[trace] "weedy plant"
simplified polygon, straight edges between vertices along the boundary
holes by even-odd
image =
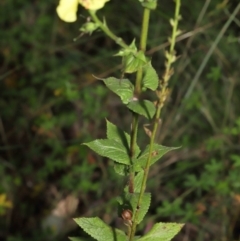
[[[102,80],[109,89],[119,96],[123,104],[129,109],[132,114],[131,132],[127,133],[117,126],[107,120],[107,139],[98,139],[84,144],[97,153],[102,156],[111,159],[114,163],[114,169],[117,174],[128,177],[128,182],[121,196],[117,198],[119,214],[128,228],[126,234],[124,231],[111,227],[99,218],[95,217],[89,218],[83,217],[75,219],[76,223],[86,232],[95,239],[99,241],[113,240],[116,241],[131,241],[135,240],[144,241],[152,241],[159,240],[164,241],[171,240],[180,230],[184,224],[172,223],[156,223],[149,232],[142,236],[136,236],[136,229],[147,213],[151,202],[151,194],[145,191],[150,167],[160,159],[166,153],[177,148],[163,146],[155,143],[155,137],[161,121],[161,112],[164,105],[169,94],[168,84],[171,77],[174,72],[172,65],[177,59],[174,48],[176,39],[180,32],[178,29],[178,23],[180,19],[180,0],[175,0],[175,13],[174,18],[169,21],[172,27],[172,34],[169,38],[170,49],[165,52],[166,61],[164,74],[159,78],[154,68],[152,67],[151,60],[145,53],[147,42],[150,14],[157,6],[157,0],[136,0],[143,6],[143,15],[139,47],[136,46],[135,40],[129,45],[124,42],[124,40],[114,34],[109,28],[105,17],[102,22],[95,13],[100,9],[110,0],[61,0],[57,10],[59,17],[66,22],[74,22],[77,18],[77,9],[79,3],[88,10],[90,17],[88,21],[80,28],[81,34],[89,34],[98,29],[102,30],[106,35],[116,42],[122,48],[116,55],[122,57],[122,74],[120,78],[110,77]],[[144,127],[145,132],[149,139],[149,143],[142,151],[137,144],[138,137],[139,119],[141,115],[147,118],[152,128]],[[143,98],[143,92],[150,90],[155,97],[153,102]],[[125,74],[135,77],[134,85],[130,79],[125,78]],[[71,240],[83,240],[80,238],[71,238]]]

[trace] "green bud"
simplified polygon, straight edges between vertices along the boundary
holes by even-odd
[[[93,22],[88,22],[84,24],[83,24],[81,28],[80,29],[81,32],[89,34],[93,34],[91,33],[93,32],[98,28],[98,24],[97,24]]]
[[[156,9],[157,5],[157,0],[139,0],[144,8],[148,8],[148,9],[152,10]]]

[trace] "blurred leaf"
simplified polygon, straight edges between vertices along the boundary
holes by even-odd
[[[0,194],[0,207],[8,208],[12,208],[13,206],[12,202],[7,200],[7,196],[4,192],[3,194]]]
[[[240,156],[239,155],[235,155],[233,153],[230,157],[231,159],[234,163],[234,167],[237,168],[235,167],[240,167]]]
[[[210,71],[207,75],[207,78],[210,80],[212,80],[216,82],[220,79],[221,75],[221,71],[220,67],[216,66],[218,67],[212,67]]]

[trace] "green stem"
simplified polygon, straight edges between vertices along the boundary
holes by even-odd
[[[138,115],[134,113],[133,115],[132,126],[131,134],[130,151],[130,155],[131,163],[129,173],[129,193],[133,193],[134,191],[134,177],[133,162],[133,158],[135,154],[135,149],[137,140],[138,122]]]
[[[89,13],[92,18],[98,25],[104,33],[112,39],[119,45],[123,48],[125,49],[129,47],[122,39],[122,38],[119,37],[114,34],[108,27],[106,23],[107,22],[103,22],[97,17],[96,12],[97,11],[93,11],[89,10]]]
[[[159,119],[161,112],[160,103],[159,106],[157,109],[157,111],[155,117],[153,129],[150,141],[150,147],[146,165],[144,169],[144,175],[138,200],[137,207],[135,214],[133,218],[132,226],[132,230],[130,238],[130,241],[132,241],[134,238],[136,230],[138,217],[139,210],[141,207],[142,200],[146,187],[147,180],[150,167],[150,163],[152,156],[151,154],[153,150],[153,146],[155,138],[159,123]]]
[[[167,63],[166,70],[166,72],[169,72],[170,71],[171,63],[172,65],[171,59],[172,61],[172,56],[176,54],[174,54],[174,49],[176,41],[178,25],[178,23],[180,19],[180,14],[179,16],[180,8],[180,0],[176,0],[175,3],[176,1],[175,13],[174,20],[174,24],[173,26],[171,39],[170,48],[169,52],[171,57]]]
[[[149,26],[150,14],[150,10],[146,8],[144,8],[143,17],[142,28],[141,30],[140,49],[141,50],[145,52],[147,43],[148,32]],[[138,120],[138,114],[134,114],[133,116],[132,127],[131,144],[130,148],[131,150],[135,150],[135,146],[137,138]],[[135,94],[138,99],[140,97],[141,91],[143,72],[142,68],[139,68],[136,75],[135,90]],[[133,223],[131,228],[128,233],[129,240],[132,241],[134,240],[134,238],[136,230],[137,223],[136,221],[137,219],[133,217]],[[130,171],[130,177],[134,176],[134,172],[133,169],[131,173]]]
[[[173,62],[172,60],[175,55],[174,52],[175,42],[176,44],[177,28],[179,19],[180,5],[180,0],[176,0],[175,15],[174,23],[173,27],[172,34],[170,49],[170,53],[171,57],[167,59],[167,61],[165,73],[163,79],[163,84],[160,84],[159,88],[160,88],[159,92],[157,94],[158,97],[157,108],[154,120],[154,124],[150,141],[150,145],[149,150],[147,161],[144,170],[144,175],[138,200],[137,205],[134,216],[132,221],[132,225],[130,237],[130,241],[133,241],[134,239],[135,234],[136,230],[139,211],[141,207],[142,201],[143,196],[145,192],[150,166],[154,144],[155,137],[157,132],[162,109],[168,93],[167,86],[169,79],[171,75],[171,66]],[[142,37],[144,36],[144,41],[141,37],[141,43],[145,44],[146,46],[146,40],[145,33],[143,34],[144,31],[142,31]],[[143,26],[148,26],[148,24],[144,23],[143,22]],[[148,13],[145,13],[144,16],[148,17]]]
[[[145,7],[143,15],[142,30],[140,44],[140,49],[145,52],[147,43],[148,31],[149,27],[149,23],[151,10],[146,8]]]
[[[146,50],[147,41],[149,25],[150,15],[151,10],[146,8],[144,8],[143,19],[142,23],[142,27],[140,43],[140,51],[141,49],[144,53]],[[135,86],[135,93],[138,98],[141,92],[141,84],[143,72],[141,67],[137,72]]]

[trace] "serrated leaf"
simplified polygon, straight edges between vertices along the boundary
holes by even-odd
[[[135,42],[135,38],[130,45],[129,44],[128,48],[121,49],[117,54],[114,55],[116,56],[126,56],[130,53],[135,53],[137,52],[137,48]]]
[[[170,241],[181,229],[184,225],[185,224],[175,223],[156,223],[150,231],[144,236],[137,240],[142,241]]]
[[[151,200],[151,193],[144,193],[144,195],[143,195],[140,209],[137,211],[139,212],[138,215],[137,223],[139,224],[143,219],[147,213],[150,206]],[[130,202],[132,206],[134,211],[137,209],[137,204],[139,196],[139,193],[129,193],[129,202]]]
[[[131,101],[127,106],[128,108],[134,112],[144,116],[149,119],[152,119],[156,111],[156,109],[153,103],[147,100],[142,100],[144,101]]]
[[[137,158],[134,158],[133,161],[133,168],[134,172],[136,172],[137,173],[142,171],[144,167],[145,168],[145,166],[143,166],[143,164],[139,162]]]
[[[128,48],[120,50],[115,56],[122,56],[123,72],[126,73],[132,73],[136,72],[139,68],[143,67],[148,61],[148,59],[145,55],[143,51],[137,51],[137,48],[135,44],[135,40],[133,40],[133,42],[128,47]]]
[[[145,55],[143,51],[137,51],[137,48],[135,44],[135,39],[128,48],[122,50],[115,55],[118,56],[122,56],[123,72],[128,73],[133,73],[137,71],[137,70],[145,65],[146,65],[149,60],[148,59]]]
[[[123,103],[124,104],[128,104],[131,99],[133,98],[134,92],[134,87],[130,80],[126,79],[119,79],[112,77],[108,77],[110,78],[103,79],[103,81],[108,88],[120,97]]]
[[[136,72],[139,68],[141,68],[146,65],[147,61],[147,60],[143,52],[141,51],[137,52],[136,53],[132,52],[127,55],[123,56],[122,61],[123,59],[123,71],[126,73],[132,73]]]
[[[129,153],[130,143],[130,136],[129,134],[125,132],[121,129],[107,120],[107,138],[113,140],[117,141],[118,142],[124,146],[125,146]],[[135,148],[134,158],[135,157],[137,157],[139,155],[140,151],[140,149],[138,145],[136,143]]]
[[[125,164],[126,165],[130,165],[130,158],[128,152],[128,150],[123,145],[118,142],[114,141],[116,140],[100,139],[98,139],[91,142],[85,143],[82,144],[87,146],[101,156],[107,157],[119,163]]]
[[[135,215],[136,210],[139,197],[140,194],[138,193],[127,193],[129,192],[125,193],[123,197],[118,197],[117,201],[121,206],[132,210],[133,211],[133,215]],[[151,194],[149,193],[144,193],[142,200],[141,206],[138,211],[138,217],[137,222],[138,224],[142,221],[146,214],[150,206],[151,200]]]
[[[153,145],[152,156],[150,166],[160,159],[163,155],[172,150],[178,149],[180,147],[168,147],[164,146],[154,143]],[[135,163],[134,164],[136,170],[138,170],[140,166],[141,167],[144,168],[146,164],[147,159],[149,154],[149,148],[150,146],[148,145],[141,155],[140,154],[139,158],[134,160]]]
[[[128,166],[123,164],[117,163],[115,161],[114,165],[114,169],[116,173],[123,176],[127,176],[129,174],[129,170]]]
[[[144,171],[143,170],[139,172],[134,178],[134,192],[139,193],[140,193],[142,183],[144,175]]]
[[[158,86],[159,80],[158,76],[155,70],[152,66],[150,62],[143,68],[144,73],[143,78],[143,87],[150,89],[154,91],[156,90]]]
[[[136,58],[140,60],[146,64],[147,64],[148,60],[149,62],[148,58],[147,58],[142,50],[138,51],[136,54]]]
[[[99,241],[127,241],[127,238],[123,231],[113,228],[109,226],[105,223],[99,218],[97,217],[93,217],[95,218],[77,218],[73,220],[87,233],[95,239]]]

